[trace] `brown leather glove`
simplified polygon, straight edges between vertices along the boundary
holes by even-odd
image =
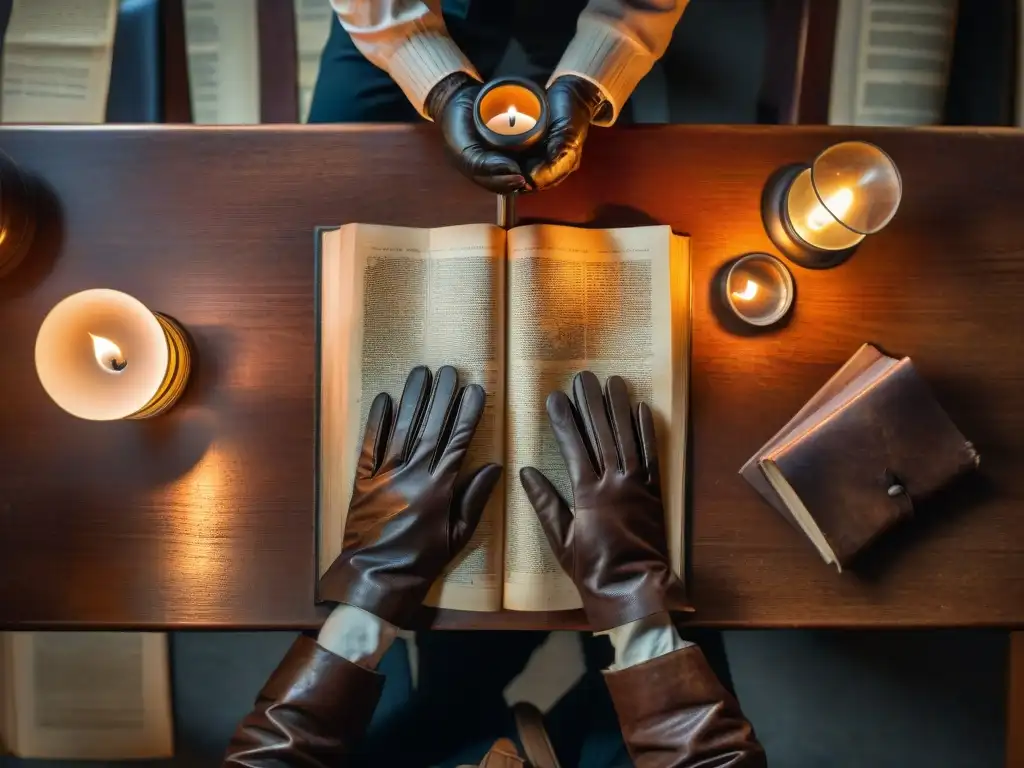
[[[538,515],[554,553],[579,590],[585,611],[594,631],[610,629],[662,611],[688,609],[683,587],[671,569],[668,555],[652,412],[646,404],[639,403],[634,421],[626,385],[619,376],[608,378],[604,397],[597,377],[587,370],[574,376],[572,389],[575,406],[563,392],[553,392],[546,401],[547,411],[562,455],[568,467],[575,503],[573,512],[545,476],[533,467],[524,467],[520,474],[523,486]]]
[[[563,75],[555,80],[547,89],[550,116],[550,124],[542,145],[542,157],[528,162],[525,171],[530,187],[538,191],[556,186],[563,181],[580,166],[584,144],[592,121],[610,107],[599,88],[591,82],[572,75]]]
[[[485,392],[476,384],[459,389],[456,370],[448,365],[440,368],[431,394],[431,372],[423,366],[411,370],[395,417],[392,413],[392,400],[386,393],[379,394],[371,404],[345,529],[343,550],[320,582],[323,597],[356,606],[400,627],[409,627],[434,581],[470,538],[502,470],[498,464],[485,465],[457,485],[457,477],[484,406]]]
[[[474,120],[474,103],[482,85],[464,72],[457,72],[445,78],[432,88],[427,98],[425,107],[432,120],[440,127],[449,155],[460,172],[487,190],[500,194],[506,194],[523,189],[526,184],[521,168],[513,158],[489,146],[477,132]]]

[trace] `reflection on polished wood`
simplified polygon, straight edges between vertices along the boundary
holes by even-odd
[[[1024,163],[1024,136],[1008,131],[660,127],[594,131],[580,171],[556,190],[519,199],[520,217],[610,226],[662,222],[690,235],[694,261],[690,580],[699,622],[719,626],[1024,626],[1024,411],[1021,330],[1024,326],[1024,175],[1010,171]],[[4,151],[45,183],[51,209],[35,251],[0,287],[0,467],[0,626],[192,626],[301,627],[319,622],[313,598],[313,226],[353,221],[428,226],[493,220],[495,200],[449,169],[432,127],[417,128],[0,130]],[[738,468],[865,340],[913,358],[954,420],[982,453],[981,474],[878,546],[857,572],[839,575],[736,475]],[[784,325],[754,336],[714,313],[711,278],[728,260],[748,251],[774,251],[760,224],[759,201],[763,180],[779,165],[807,159],[844,137],[872,140],[892,155],[904,176],[905,196],[899,214],[885,231],[866,240],[848,263],[827,272],[793,268],[798,298]],[[193,374],[183,398],[167,415],[144,422],[91,423],[71,418],[49,401],[34,375],[33,344],[42,317],[65,295],[94,286],[123,290],[175,317],[196,342]],[[580,621],[578,615],[445,614],[438,619],[446,626],[558,626]]]

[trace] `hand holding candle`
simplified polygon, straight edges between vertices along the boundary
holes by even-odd
[[[520,78],[509,77],[495,80],[485,85],[476,98],[474,105],[474,119],[477,130],[484,141],[496,148],[514,152],[522,152],[537,143],[542,137],[548,125],[548,107],[544,91],[531,81]]]
[[[519,163],[505,152],[494,149],[485,142],[478,129],[475,107],[477,96],[483,88],[479,82],[463,72],[457,72],[445,78],[432,89],[425,104],[426,110],[440,129],[449,153],[459,171],[487,190],[500,194],[507,194],[523,189],[526,181]],[[505,126],[509,121],[507,111],[510,105],[506,103],[503,107]],[[519,126],[522,114],[513,121]]]
[[[540,190],[556,186],[580,166],[583,148],[591,123],[610,110],[601,90],[591,82],[575,76],[565,75],[556,79],[547,90],[547,98],[551,115],[550,128],[540,145],[538,156],[527,163],[526,174],[535,189]]]

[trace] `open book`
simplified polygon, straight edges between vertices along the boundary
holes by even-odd
[[[5,752],[28,758],[103,760],[171,757],[173,753],[172,720],[167,635],[158,633],[108,632],[0,632],[0,744]]]
[[[578,592],[557,563],[517,476],[522,465],[541,469],[572,503],[570,482],[545,413],[545,399],[552,390],[568,391],[573,374],[589,368],[603,380],[613,373],[624,377],[634,399],[650,403],[658,431],[670,553],[676,573],[683,574],[684,486],[690,284],[688,240],[664,226],[601,230],[539,225],[506,230],[485,224],[419,229],[354,224],[318,233],[318,276],[319,408],[317,485],[319,573],[321,577],[340,552],[361,438],[370,404],[377,393],[387,391],[398,402],[408,371],[417,364],[456,366],[462,384],[479,383],[487,393],[486,407],[465,464],[470,469],[490,460],[504,465],[504,473],[472,541],[428,597],[428,604],[450,609],[551,611],[581,607]]]

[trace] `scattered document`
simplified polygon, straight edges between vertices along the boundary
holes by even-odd
[[[2,120],[6,123],[101,123],[105,121],[118,4],[116,0],[14,0],[4,45],[3,60]]]
[[[189,78],[193,122],[197,124],[255,124],[260,122],[259,54],[257,5],[256,0],[186,0],[184,5]]]
[[[9,752],[27,758],[106,760],[172,757],[173,737],[167,634],[122,632],[0,632],[0,740]]]
[[[319,72],[321,55],[328,38],[331,23],[338,23],[335,19],[329,0],[294,0],[297,44],[298,69],[299,119],[302,123],[307,122],[313,93]]]
[[[958,0],[840,0],[836,31],[829,118],[829,124],[890,126],[939,124],[943,122],[945,100],[953,49]]]

